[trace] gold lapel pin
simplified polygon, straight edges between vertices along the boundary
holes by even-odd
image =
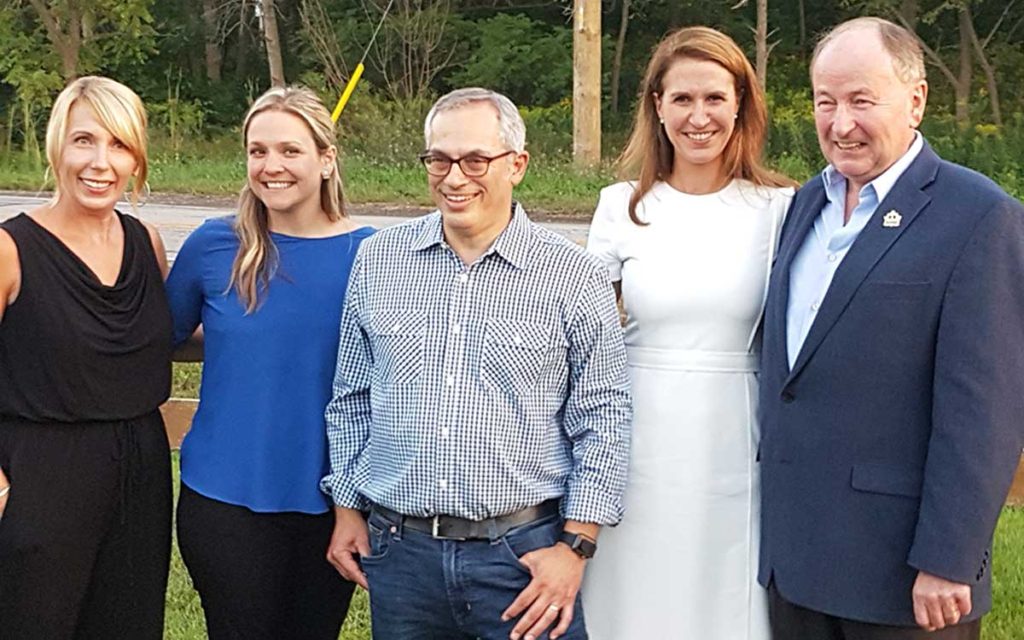
[[[882,221],[882,226],[885,228],[896,228],[901,225],[902,217],[900,213],[894,209],[884,215]]]

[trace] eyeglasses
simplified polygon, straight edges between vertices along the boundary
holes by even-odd
[[[467,177],[481,177],[486,174],[491,163],[496,160],[518,152],[510,150],[495,156],[489,157],[478,155],[471,155],[458,158],[452,158],[429,152],[422,153],[419,158],[429,175],[437,177],[446,177],[450,172],[453,164],[458,164],[463,174]]]

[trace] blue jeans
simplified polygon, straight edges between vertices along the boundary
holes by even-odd
[[[556,514],[521,526],[494,540],[438,540],[425,533],[405,529],[374,511],[368,521],[372,555],[360,559],[369,584],[373,635],[374,640],[507,640],[516,620],[502,621],[500,616],[532,579],[528,570],[517,559],[528,552],[555,544],[564,523]],[[563,638],[567,640],[587,640],[581,601],[577,595],[572,624]],[[548,640],[545,632],[538,640]]]

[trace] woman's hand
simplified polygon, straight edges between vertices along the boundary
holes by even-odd
[[[0,497],[0,518],[3,514],[10,494],[10,483],[7,477],[4,473],[2,469],[0,469],[0,493],[4,493]]]

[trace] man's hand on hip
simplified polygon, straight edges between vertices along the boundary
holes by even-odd
[[[503,621],[522,615],[509,636],[513,640],[534,640],[557,621],[557,625],[549,635],[553,640],[566,632],[573,619],[576,595],[579,590],[586,562],[566,545],[557,543],[552,546],[536,550],[522,556],[519,560],[531,572],[532,580],[502,615]]]
[[[368,590],[368,584],[365,576],[358,562],[357,557],[370,555],[371,551],[369,543],[368,527],[362,513],[357,510],[335,506],[334,510],[335,518],[335,525],[326,555],[328,562],[335,567],[344,578]]]
[[[912,592],[913,608],[917,624],[928,631],[939,630],[959,623],[962,617],[968,615],[972,610],[971,595],[971,586],[955,582],[921,571],[915,581]]]

